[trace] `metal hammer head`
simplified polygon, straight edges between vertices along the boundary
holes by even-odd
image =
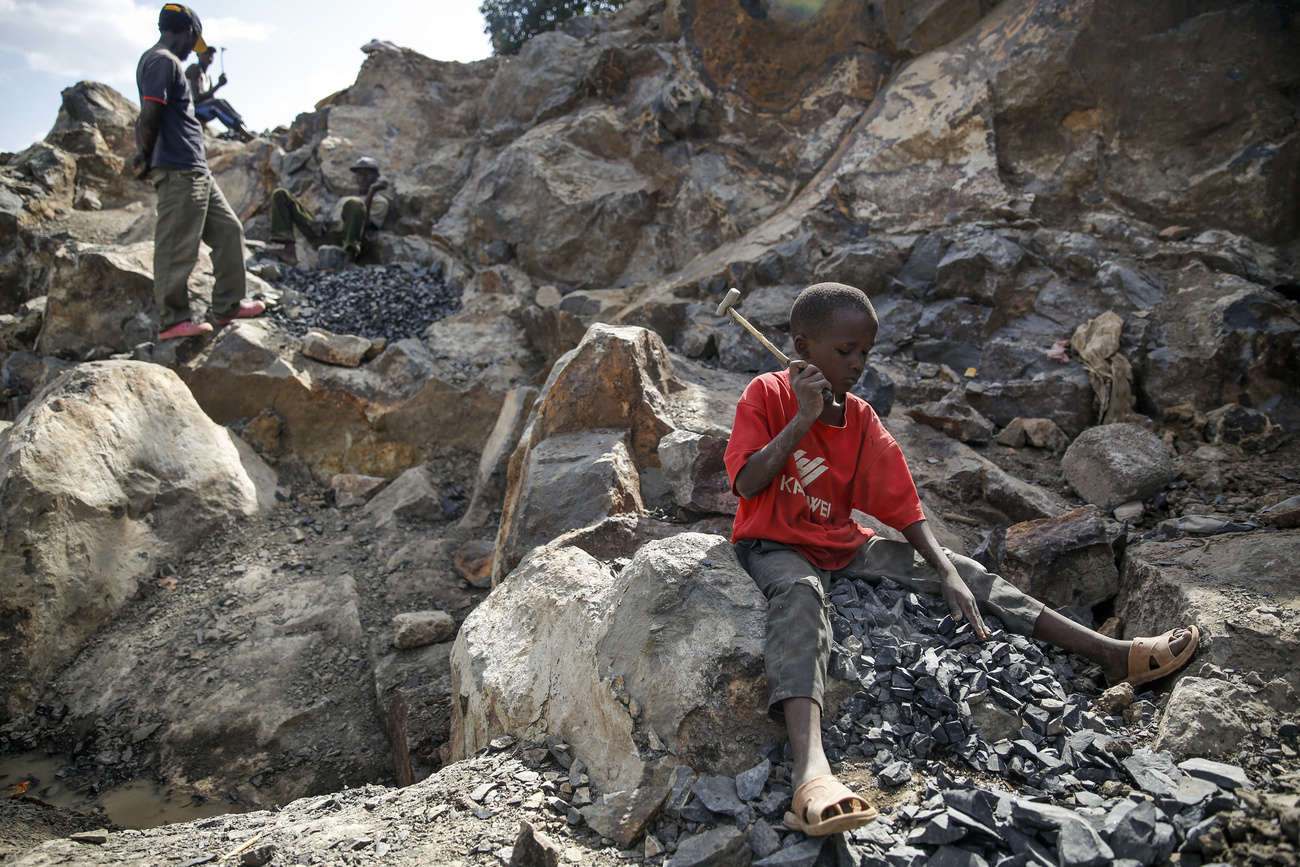
[[[740,290],[736,288],[731,288],[717,308],[716,315],[721,316],[726,315],[727,311],[733,306],[740,296]]]

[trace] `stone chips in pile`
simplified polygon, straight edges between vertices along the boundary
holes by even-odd
[[[362,268],[350,271],[323,272],[297,268],[284,268],[277,288],[283,295],[269,313],[285,331],[301,336],[311,327],[322,328],[336,334],[352,334],[372,339],[383,338],[393,341],[411,337],[422,337],[428,326],[458,311],[461,303],[461,287],[444,280],[442,263],[428,267],[394,265]]]
[[[1046,867],[1154,864],[1181,847],[1186,863],[1200,863],[1203,838],[1216,832],[1213,814],[1240,806],[1232,789],[1252,786],[1240,768],[1196,758],[1177,766],[1169,754],[1133,749],[1123,717],[1098,717],[1078,689],[1097,692],[1090,684],[1064,686],[1076,676],[1068,655],[1004,631],[995,617],[985,620],[995,632],[986,642],[976,642],[968,624],[955,625],[941,600],[923,597],[887,582],[874,586],[860,582],[841,582],[833,589],[833,676],[860,683],[860,690],[841,703],[838,718],[824,720],[824,744],[833,763],[855,756],[869,757],[883,787],[902,785],[919,772],[925,788],[923,803],[882,815],[877,822],[833,839],[839,864],[931,865],[1042,865]],[[670,862],[676,867],[707,861],[725,841],[713,825],[749,828],[745,840],[760,865],[812,865],[825,857],[824,840],[786,832],[780,821],[790,802],[790,788],[768,780],[770,765],[783,759],[778,745],[768,745],[768,760],[740,776],[693,779],[685,792],[680,768],[678,790],[668,801],[668,813],[688,823]],[[971,710],[982,720],[1024,725],[991,743]],[[1017,794],[993,790],[993,775],[1011,784]],[[1135,728],[1152,723],[1139,701]],[[956,779],[949,767],[967,767],[974,778]]]

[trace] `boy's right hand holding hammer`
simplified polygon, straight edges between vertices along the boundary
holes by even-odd
[[[811,423],[821,416],[825,405],[824,390],[829,389],[829,384],[818,368],[806,361],[794,359],[790,364],[790,380],[792,388],[799,402],[799,417],[809,419],[804,431],[811,427]]]

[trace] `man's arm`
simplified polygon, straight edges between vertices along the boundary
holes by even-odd
[[[223,72],[217,81],[209,90],[201,92],[198,90],[201,70],[197,64],[191,64],[184,72],[189,81],[191,92],[193,96],[193,101],[197,104],[212,98],[220,87],[227,83],[227,76]]]
[[[903,529],[903,535],[916,551],[938,572],[942,595],[954,620],[969,619],[979,640],[987,639],[989,632],[978,610],[975,598],[958,573],[954,565],[943,553],[926,520],[919,520]]]
[[[366,211],[366,223],[370,224],[371,211],[372,203],[375,196],[379,191],[387,189],[389,185],[387,180],[382,178],[377,180],[369,187],[364,199]]]
[[[736,477],[735,488],[742,498],[751,499],[757,496],[774,481],[804,436],[821,414],[824,407],[821,389],[830,385],[817,368],[804,362],[794,362],[803,365],[791,377],[791,384],[799,402],[799,413],[766,446],[751,455]]]
[[[165,108],[163,103],[150,99],[143,99],[140,113],[135,128],[137,153],[133,161],[133,168],[139,181],[150,177],[152,153],[157,141],[163,112]]]

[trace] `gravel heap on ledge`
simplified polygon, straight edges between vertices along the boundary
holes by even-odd
[[[427,326],[460,310],[461,287],[444,281],[442,263],[429,267],[418,267],[410,265],[367,266],[356,270],[334,272],[282,267],[276,286],[281,293],[278,303],[268,313],[285,331],[301,336],[314,326],[337,334],[350,334],[373,339],[382,337],[392,341],[410,337],[422,337]]]

